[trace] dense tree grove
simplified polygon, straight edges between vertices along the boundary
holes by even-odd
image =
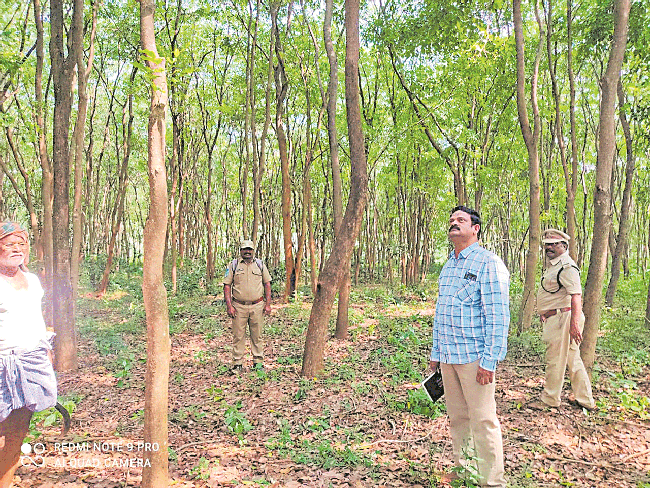
[[[614,30],[613,1],[526,2],[521,4],[525,106],[535,120],[537,139],[524,142],[518,116],[515,28],[512,5],[502,2],[426,2],[370,2],[361,5],[359,78],[361,114],[368,170],[368,201],[351,265],[351,279],[415,284],[445,259],[448,210],[458,202],[478,208],[484,216],[484,242],[504,259],[516,282],[523,281],[530,228],[529,201],[531,177],[539,180],[539,226],[565,228],[575,239],[571,251],[586,270],[594,232],[594,191],[599,149],[599,102]],[[332,249],[335,232],[333,158],[340,166],[344,207],[350,188],[350,152],[344,90],[345,31],[343,2],[333,2],[330,32],[324,37],[325,4],[309,2],[178,1],[157,4],[155,27],[159,54],[166,59],[168,99],[166,163],[169,215],[165,259],[171,293],[180,275],[195,266],[205,270],[205,283],[214,282],[241,238],[253,238],[279,281],[286,279],[285,296],[304,284],[313,291],[317,272]],[[62,18],[55,17],[55,3],[42,6],[38,0],[0,0],[0,123],[0,214],[30,224],[33,235],[33,259],[51,281],[53,252],[59,267],[79,258],[105,268],[92,275],[97,290],[106,291],[111,267],[125,261],[141,262],[148,201],[147,138],[152,72],[145,66],[151,53],[140,48],[138,3],[130,0],[85,1],[81,34],[77,31],[80,2],[63,2]],[[649,271],[650,193],[650,81],[650,10],[647,2],[633,1],[616,107],[615,146],[610,188],[612,225],[606,239],[617,271],[604,277]],[[57,89],[73,97],[66,120],[58,119]],[[539,174],[531,174],[527,147],[536,149]],[[338,84],[330,81],[330,62],[338,63]],[[68,195],[72,218],[62,216],[64,195]],[[338,147],[332,147],[327,133],[335,130]],[[328,105],[332,85],[339,104]],[[327,124],[332,106],[336,111],[333,123]],[[615,281],[607,299],[615,300]]]

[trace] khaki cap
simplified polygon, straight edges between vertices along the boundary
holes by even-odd
[[[543,244],[548,244],[560,242],[565,242],[568,244],[570,237],[565,233],[559,230],[550,228],[546,230],[542,233],[542,240],[541,238]]]
[[[255,250],[255,246],[252,240],[243,240],[240,245],[240,249],[250,248],[254,250]]]

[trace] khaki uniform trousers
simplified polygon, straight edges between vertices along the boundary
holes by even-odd
[[[233,299],[232,303],[236,311],[236,315],[232,320],[233,344],[233,360],[234,364],[242,364],[246,349],[246,325],[250,329],[251,350],[254,362],[262,362],[264,345],[261,337],[264,319],[263,314],[263,310],[265,305],[264,301],[251,305],[244,305],[237,303]]]
[[[578,345],[570,339],[569,329],[570,327],[571,311],[558,313],[544,321],[543,328],[543,340],[546,344],[546,374],[545,387],[541,397],[542,401],[553,408],[559,406],[565,372],[568,368],[571,385],[576,401],[585,406],[591,407],[595,406],[589,377],[581,358]],[[580,316],[579,329],[581,333],[584,326],[584,315]]]
[[[501,428],[496,413],[495,390],[495,381],[486,385],[479,384],[476,380],[479,360],[468,364],[458,365],[440,363],[445,391],[444,395],[450,422],[454,460],[458,466],[467,464],[466,456],[478,459],[477,466],[480,479],[480,486],[506,488]]]

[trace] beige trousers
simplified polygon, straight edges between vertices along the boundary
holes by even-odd
[[[576,400],[582,405],[592,408],[595,404],[593,397],[590,380],[581,358],[578,345],[570,339],[569,329],[570,327],[571,311],[559,313],[549,318],[543,323],[543,339],[546,344],[546,374],[545,387],[541,397],[542,401],[548,405],[555,407],[559,406],[565,373],[568,367],[570,382]],[[584,315],[582,315],[578,325],[581,332],[584,326]]]
[[[264,301],[251,305],[245,305],[239,304],[233,301],[233,305],[236,311],[236,315],[232,320],[233,344],[233,363],[241,365],[246,351],[246,331],[247,325],[250,331],[251,349],[254,362],[262,362],[264,345],[261,337],[264,319],[263,314],[263,310],[265,305]]]
[[[457,465],[466,465],[468,461],[467,457],[477,459],[474,464],[478,469],[481,486],[506,488],[501,428],[496,413],[495,390],[495,381],[486,385],[479,384],[476,380],[479,360],[471,363],[461,365],[441,364],[447,410],[450,422],[454,459]]]

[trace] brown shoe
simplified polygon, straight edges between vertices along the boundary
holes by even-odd
[[[590,412],[597,411],[598,409],[596,405],[595,404],[591,406],[585,405],[581,403],[576,400],[573,400],[572,403],[576,406],[580,408],[584,409]]]
[[[525,407],[534,410],[544,411],[550,409],[550,408],[554,408],[540,400],[534,400],[525,404]]]

